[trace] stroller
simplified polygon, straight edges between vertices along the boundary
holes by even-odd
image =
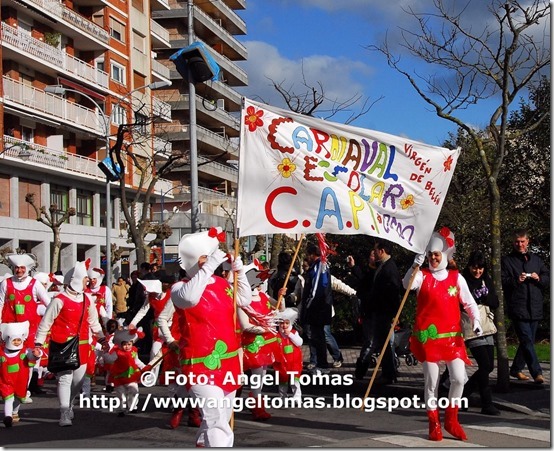
[[[402,328],[397,325],[395,328],[394,337],[395,363],[397,369],[400,365],[400,358],[404,357],[405,361],[408,366],[412,366],[417,364],[418,362],[415,356],[411,352],[409,346],[409,339],[412,333],[411,327]]]

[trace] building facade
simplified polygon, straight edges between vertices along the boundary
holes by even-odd
[[[128,242],[126,221],[121,209],[120,182],[109,183],[98,165],[108,154],[106,148],[115,146],[119,124],[142,124],[143,142],[126,142],[125,151],[143,159],[152,158],[152,174],[164,153],[181,152],[186,155],[190,143],[187,137],[188,113],[183,104],[187,94],[187,85],[175,70],[168,56],[188,42],[181,37],[183,29],[182,3],[169,4],[164,0],[64,0],[5,0],[1,7],[1,49],[2,79],[0,97],[0,113],[3,139],[0,154],[0,250],[23,250],[37,255],[40,271],[50,271],[54,247],[53,229],[37,220],[37,213],[29,201],[31,194],[35,204],[55,221],[72,207],[76,214],[60,227],[61,249],[57,265],[63,272],[72,267],[75,261],[91,258],[94,266],[106,264],[106,248],[109,242],[123,252],[123,258],[113,263],[113,278],[134,269],[133,245]],[[231,140],[239,135],[238,118],[231,115],[240,108],[240,97],[231,87],[246,84],[246,75],[231,61],[246,58],[246,51],[231,35],[245,33],[245,26],[233,10],[245,8],[244,1],[201,2],[186,7],[194,13],[194,36],[207,44],[222,68],[225,80],[206,84],[197,89],[199,182],[202,209],[200,222],[224,224],[227,217],[220,205],[228,205],[233,210],[232,194],[237,178],[236,170],[225,162],[238,157],[238,145]],[[148,207],[153,220],[164,221],[164,208],[171,207],[182,191],[181,210],[172,216],[178,235],[187,229],[187,185],[190,192],[190,175],[185,166],[169,179],[158,179],[153,190],[158,203]],[[125,196],[133,196],[146,186],[138,177],[131,158],[125,157],[126,165],[123,177]],[[201,165],[223,150],[228,149],[228,156]],[[240,51],[229,52],[228,47],[238,47]],[[218,106],[206,111],[207,104]]]

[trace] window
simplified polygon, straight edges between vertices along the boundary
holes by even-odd
[[[121,65],[114,62],[112,62],[111,65],[111,78],[115,81],[121,84],[125,84],[125,67]]]
[[[125,25],[122,23],[118,21],[113,18],[110,18],[110,35],[115,39],[116,39],[121,42],[125,43]]]
[[[113,124],[118,125],[125,124],[126,122],[126,110],[120,105],[114,105],[113,107],[111,116]]]
[[[146,135],[147,133],[147,129],[148,117],[139,113],[135,113],[135,127],[136,131],[142,135]]]
[[[53,208],[52,215],[52,221],[59,221],[68,209],[68,202],[69,196],[68,191],[61,188],[51,186],[51,191],[50,198],[51,204],[51,208]]]
[[[85,191],[78,190],[77,195],[77,206],[76,210],[77,224],[81,225],[92,226],[93,224],[93,197],[92,193]]]
[[[104,59],[98,59],[100,60],[96,60],[96,68],[100,71],[105,72],[105,64]]]
[[[146,40],[145,36],[139,34],[137,31],[133,30],[133,45],[136,50],[143,54],[146,54]]]

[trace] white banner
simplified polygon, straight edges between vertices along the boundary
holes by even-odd
[[[443,203],[460,153],[460,149],[450,150],[383,133],[317,119],[267,105],[244,99],[240,142],[237,226],[239,236],[281,233],[304,233],[365,234],[386,239],[417,253],[423,253],[434,228]]]

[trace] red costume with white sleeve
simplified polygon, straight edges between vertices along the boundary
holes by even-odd
[[[187,385],[190,394],[196,398],[214,401],[204,403],[201,409],[203,419],[198,431],[196,439],[197,446],[212,447],[233,447],[234,435],[229,425],[236,390],[239,386],[239,376],[241,372],[239,354],[240,347],[232,288],[228,281],[213,274],[218,266],[229,257],[225,253],[218,249],[219,241],[226,240],[221,228],[213,228],[208,231],[183,236],[179,244],[180,265],[187,273],[188,278],[175,283],[171,290],[171,298],[178,315],[181,332],[181,359],[182,371],[187,377]],[[240,259],[234,259],[233,268],[237,277],[238,289],[236,295],[236,303],[238,307],[249,305],[251,298],[251,290],[244,273],[244,269]],[[205,376],[208,380],[202,381]]]

